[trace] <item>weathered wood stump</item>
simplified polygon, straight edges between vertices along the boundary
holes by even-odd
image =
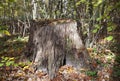
[[[41,69],[47,71],[51,79],[55,77],[56,75],[56,73],[60,67],[66,64],[71,65],[79,69],[80,68],[82,67],[89,68],[89,63],[88,63],[90,59],[89,55],[77,31],[77,23],[73,20],[69,20],[69,19],[67,20],[53,20],[35,21],[31,27],[30,30],[30,35],[28,44],[27,49],[28,47],[28,53],[26,54],[29,59],[37,64],[37,69]]]

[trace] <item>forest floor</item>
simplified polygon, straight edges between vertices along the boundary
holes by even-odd
[[[35,73],[33,69],[34,68],[31,68],[32,63],[28,62],[24,62],[22,58],[22,60],[20,60],[22,55],[25,50],[26,44],[28,40],[28,37],[23,37],[25,38],[16,35],[14,36],[8,36],[1,38],[0,39],[0,81],[49,81],[49,78],[47,74],[40,71]],[[61,67],[59,70],[58,74],[57,72],[57,77],[52,80],[53,81],[120,81],[120,56],[108,49],[103,50],[99,51],[94,48],[88,48],[88,50],[90,53],[91,58],[93,59],[93,63],[91,63],[94,67],[95,68],[94,71],[87,70],[82,68],[78,71],[74,67],[66,65]]]

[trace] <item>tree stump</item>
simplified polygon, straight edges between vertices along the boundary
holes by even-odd
[[[89,62],[90,58],[88,53],[78,33],[77,29],[77,25],[76,21],[68,19],[64,20],[50,20],[34,21],[32,27],[31,25],[29,39],[27,47],[27,52],[26,56],[32,61],[36,63],[37,70],[40,69],[41,69],[48,72],[49,76],[51,79],[55,77],[56,75],[56,73],[60,67],[66,64],[71,65],[79,69],[84,67],[85,68],[89,68]]]

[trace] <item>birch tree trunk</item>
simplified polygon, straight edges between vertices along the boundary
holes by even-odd
[[[37,0],[32,0],[33,9],[32,10],[33,20],[36,20],[37,16]]]

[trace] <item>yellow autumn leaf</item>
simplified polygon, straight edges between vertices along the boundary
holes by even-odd
[[[10,58],[8,59],[10,60],[14,60],[16,58],[12,57]]]
[[[5,30],[0,30],[0,37],[4,37],[2,36],[6,35],[10,36],[11,34],[10,35],[9,31]]]
[[[67,72],[70,73],[74,72],[74,69],[73,68],[69,68],[68,67]]]
[[[10,32],[6,30],[4,30],[4,34],[10,36],[11,36]]]
[[[22,69],[24,70],[29,69],[29,66],[26,66]]]
[[[25,73],[17,73],[16,76],[20,77],[21,76],[25,76]]]

